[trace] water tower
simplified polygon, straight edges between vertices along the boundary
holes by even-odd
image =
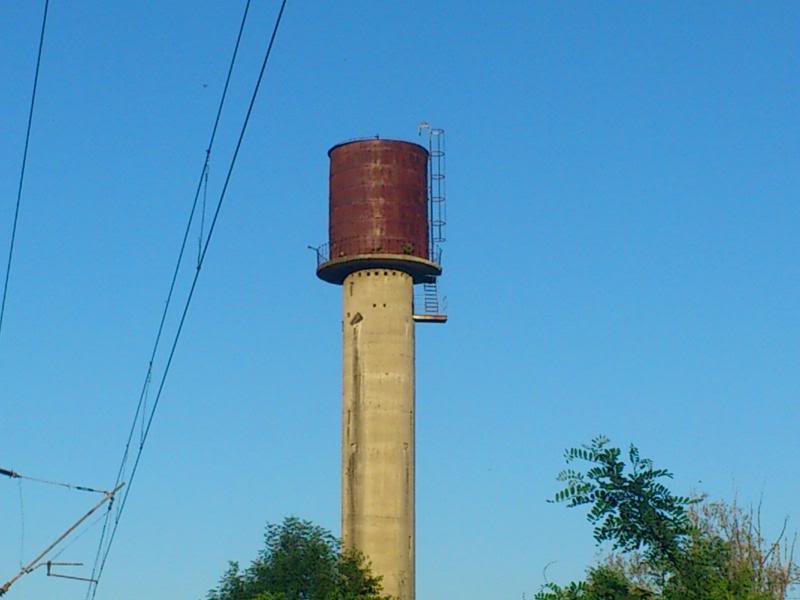
[[[439,313],[435,282],[441,273],[439,244],[443,239],[444,212],[443,131],[430,129],[430,148],[404,141],[369,139],[341,143],[330,150],[329,211],[329,243],[317,249],[317,275],[323,280],[343,287],[343,325],[342,484],[342,535],[345,545],[360,549],[372,564],[373,572],[383,577],[384,591],[400,600],[415,599],[415,322],[444,322],[447,318]],[[416,311],[414,305],[414,284],[420,284],[424,299]]]

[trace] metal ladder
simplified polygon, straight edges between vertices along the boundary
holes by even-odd
[[[435,281],[422,284],[422,293],[419,299],[420,302],[415,303],[415,310],[413,316],[414,321],[420,323],[445,323],[448,318],[443,309],[444,302],[440,302],[437,283]],[[418,304],[421,304],[422,311],[418,312],[416,309]]]
[[[427,314],[439,314],[439,299],[437,285],[434,281],[433,283],[423,283],[423,302],[424,312]]]
[[[441,245],[446,239],[445,231],[446,221],[445,150],[445,133],[443,129],[431,127],[428,123],[422,122],[419,127],[420,136],[423,130],[428,130],[428,203],[429,235],[429,259],[436,263],[441,263]],[[435,278],[422,284],[422,292],[419,304],[422,311],[413,315],[415,322],[443,323],[447,321],[447,316],[440,301],[437,283]]]

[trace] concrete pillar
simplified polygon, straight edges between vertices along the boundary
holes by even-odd
[[[401,271],[375,268],[351,273],[343,281],[343,365],[342,472],[342,533],[344,544],[361,550],[371,563],[374,573],[383,577],[384,592],[400,600],[413,600],[415,593],[414,487],[415,337],[412,315],[413,277]]]

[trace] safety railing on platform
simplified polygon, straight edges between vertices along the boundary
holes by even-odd
[[[439,246],[430,247],[420,252],[418,246],[407,239],[388,239],[384,238],[377,240],[373,238],[355,237],[338,240],[331,243],[325,243],[319,246],[308,246],[316,253],[317,267],[332,260],[350,256],[376,254],[408,255],[427,259],[435,263],[440,264],[442,251]]]

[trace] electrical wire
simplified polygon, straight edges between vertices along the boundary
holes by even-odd
[[[10,277],[20,210],[25,173],[36,97],[37,93],[39,76],[49,4],[49,0],[45,0],[34,78],[28,117],[22,162],[20,172],[12,230],[9,247],[0,311],[0,334],[2,331]]]
[[[25,520],[24,501],[22,484],[22,480],[20,477],[17,481],[18,485],[20,520],[20,569],[23,565],[25,545]]]
[[[202,251],[205,228],[205,222],[207,202],[208,185],[209,173],[209,169],[206,169],[203,187],[203,192],[201,214],[200,229],[198,239],[198,265],[202,255]]]
[[[115,482],[115,487],[123,480],[134,434],[141,415],[141,426],[139,440],[139,452],[143,446],[145,439],[145,421],[146,407],[155,359],[159,348],[178,277],[183,261],[187,244],[194,219],[201,190],[208,171],[210,159],[236,60],[249,11],[251,0],[247,0],[245,6],[222,92],[218,105],[203,164],[197,184],[167,295],[150,356],[147,369]],[[94,579],[107,533],[113,505],[109,505],[99,541],[91,578]],[[87,591],[86,598],[88,599],[91,586]],[[118,508],[117,521],[120,516]]]
[[[123,496],[99,567],[93,571],[92,579],[96,580],[95,585],[90,584],[91,598],[95,598],[101,577],[123,513],[141,458],[145,442],[149,434],[156,411],[158,407],[193,297],[202,267],[207,254],[238,156],[271,54],[287,1],[282,1],[252,94],[217,204],[184,306],[153,404],[150,411],[142,442],[137,452],[128,482],[128,486]]]

